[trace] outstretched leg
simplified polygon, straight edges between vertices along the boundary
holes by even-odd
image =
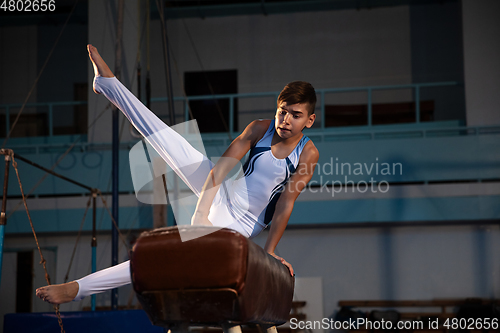
[[[77,295],[79,290],[79,284],[75,281],[71,282],[57,285],[51,285],[39,288],[36,291],[36,296],[45,301],[52,304],[60,304],[69,302],[73,300]]]
[[[104,269],[86,276],[78,280],[63,284],[46,286],[36,289],[36,295],[43,300],[52,304],[60,304],[69,302],[75,300],[80,300],[87,296],[104,292],[108,290],[120,287],[131,283],[130,270],[130,261],[126,261],[121,264]]]
[[[207,157],[191,146],[189,142],[175,131],[168,126],[136,98],[122,83],[118,81],[104,61],[98,53],[96,48],[91,45],[88,46],[90,60],[92,61],[95,73],[94,84],[94,91],[103,95],[116,106],[120,110],[166,162],[190,188],[198,197],[213,165]]]
[[[87,48],[89,55],[89,57],[93,65],[94,71],[95,76],[110,77],[114,77],[114,75],[102,58],[95,47],[88,43]],[[99,92],[95,92],[98,93],[99,95]]]

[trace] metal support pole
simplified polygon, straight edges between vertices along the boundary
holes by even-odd
[[[229,130],[232,138],[233,135],[234,129],[234,96],[231,96],[230,99],[230,103],[229,126]]]
[[[175,125],[175,117],[174,100],[172,84],[171,71],[169,50],[169,46],[167,29],[166,10],[165,6],[164,1],[155,0],[157,5],[160,17],[161,28],[163,49],[165,65],[165,71],[167,91],[170,126]],[[174,177],[174,211],[178,211],[178,204],[179,188],[178,181],[177,177]],[[177,225],[175,218],[174,219],[174,225]]]
[[[6,223],[6,209],[7,195],[8,181],[9,171],[10,155],[6,154],[4,149],[3,151],[5,155],[5,165],[4,182],[3,191],[2,204],[0,220],[0,286],[1,284],[1,275],[2,267],[3,251],[4,235],[4,231]]]
[[[10,109],[8,105],[6,108],[6,124],[5,122],[6,132],[4,133],[9,133],[10,125]]]
[[[118,243],[119,237],[117,228],[119,224],[118,218],[119,208],[119,170],[118,166],[119,162],[119,137],[118,114],[117,108],[115,107],[112,113],[112,214],[113,218],[116,223],[116,227],[112,224],[112,260],[111,265],[113,266],[118,264]],[[120,0],[118,3],[118,10],[117,33],[115,73],[116,78],[120,78],[121,70],[122,37],[123,31],[124,7],[124,0]],[[111,310],[118,310],[118,289],[112,289],[111,302]]]
[[[2,267],[3,251],[4,237],[4,233],[5,225],[4,224],[0,224],[0,287],[1,285],[1,271]],[[3,215],[3,212],[2,213]]]
[[[51,104],[49,104],[49,136],[52,137],[53,135],[53,105]]]
[[[320,94],[321,104],[321,130],[324,131],[326,127],[326,123],[325,125],[326,120],[326,116],[325,111],[326,113],[325,100],[325,92],[323,91],[322,90]]]
[[[96,232],[96,202],[97,192],[93,191],[92,194],[93,215],[92,234],[91,246],[92,248],[92,273],[96,272],[96,249],[97,245]],[[96,310],[96,296],[95,294],[91,296],[91,310],[94,311]]]
[[[370,88],[368,88],[368,126],[371,126],[372,124],[372,89]]]
[[[146,63],[146,87],[145,85],[146,91],[146,105],[148,109],[151,109],[151,93],[150,70],[150,1],[146,0],[146,30],[147,28],[146,35],[146,48],[147,52]]]
[[[416,121],[414,122],[419,123],[420,121],[420,87],[418,84],[415,88],[415,93],[416,117]]]
[[[119,155],[118,148],[119,144],[118,132],[119,134],[118,117],[118,112],[116,108],[113,110],[112,125],[113,138],[112,145],[112,213],[112,217],[118,226],[119,221],[118,217],[119,211],[119,171],[118,164]],[[111,265],[113,266],[118,264],[118,240],[119,238],[118,231],[113,222],[111,227],[112,231],[112,259]],[[116,288],[112,290],[111,304],[112,310],[117,310],[118,292]]]
[[[222,329],[224,333],[242,333],[241,327],[240,325],[228,323],[227,322],[222,324]]]
[[[172,84],[170,63],[169,50],[168,36],[167,29],[167,25],[164,1],[157,1],[158,8],[160,16],[163,47],[164,58],[165,64],[165,72],[167,89],[168,105],[170,124],[168,125],[172,126],[175,125],[175,114],[173,98],[173,93]]]

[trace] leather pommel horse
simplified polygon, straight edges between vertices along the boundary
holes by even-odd
[[[186,332],[191,325],[202,326],[221,326],[225,333],[241,332],[240,324],[256,324],[270,333],[276,331],[276,326],[285,323],[288,319],[291,308],[294,288],[294,279],[283,264],[268,254],[260,247],[237,232],[229,229],[213,229],[218,231],[207,234],[211,227],[197,226],[180,226],[163,228],[145,232],[139,237],[131,254],[131,272],[132,280],[138,299],[153,325],[161,326],[173,332]],[[195,238],[182,243],[179,231],[183,237]],[[203,233],[202,237],[196,236]]]

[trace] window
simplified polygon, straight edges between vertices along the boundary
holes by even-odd
[[[227,132],[229,128],[230,108],[230,98],[225,98],[217,99],[210,97],[210,95],[231,94],[236,94],[238,90],[237,87],[237,70],[220,70],[221,71],[186,72],[184,76],[184,83],[187,96],[195,96],[208,95],[207,99],[192,101],[189,104],[193,116],[197,121],[201,133],[214,132]],[[234,115],[233,130],[237,132],[238,116],[237,100],[234,99]]]

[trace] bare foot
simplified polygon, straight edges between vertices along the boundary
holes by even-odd
[[[95,47],[88,43],[87,47],[89,54],[90,60],[91,60],[93,64],[94,72],[95,76],[110,77],[114,77],[114,75],[110,69],[100,55]],[[99,94],[95,89],[93,90],[98,94]]]
[[[62,284],[45,286],[37,289],[36,292],[37,297],[49,303],[54,304],[60,304],[69,302],[73,300],[77,295],[79,288],[79,284],[75,281],[70,282]]]

